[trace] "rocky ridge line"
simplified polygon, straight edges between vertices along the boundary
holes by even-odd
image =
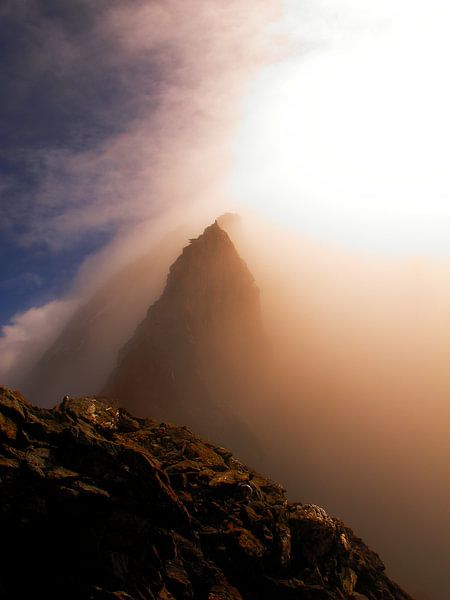
[[[409,596],[385,575],[383,562],[349,528],[317,506],[288,502],[282,487],[242,464],[228,450],[200,440],[186,428],[132,416],[103,397],[66,399],[52,410],[33,407],[18,393],[0,387],[0,529],[2,536],[0,555],[0,597],[9,600],[35,597],[77,599],[156,600],[301,600],[410,600]]]

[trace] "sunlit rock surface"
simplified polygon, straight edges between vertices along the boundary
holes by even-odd
[[[241,463],[228,450],[203,441],[183,427],[132,416],[105,398],[67,398],[53,410],[31,407],[20,394],[0,387],[0,597],[5,600],[30,598],[166,600],[180,599],[219,600],[335,599],[404,600],[410,598],[385,576],[382,560],[339,520],[328,516],[320,506],[287,502],[283,488]]]

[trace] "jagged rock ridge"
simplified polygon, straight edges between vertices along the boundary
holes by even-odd
[[[255,392],[252,388],[265,344],[261,318],[259,292],[253,277],[228,236],[216,221],[186,247],[170,269],[165,289],[160,299],[151,306],[146,317],[131,340],[121,351],[118,365],[105,391],[119,400],[120,404],[140,415],[151,414],[155,417],[189,425],[198,433],[240,449],[244,448],[244,455],[249,457],[255,444],[242,416],[246,404]]]
[[[116,361],[118,351],[129,338],[136,327],[144,318],[149,305],[161,291],[168,266],[177,256],[187,236],[186,228],[182,227],[163,237],[154,247],[141,257],[131,262],[108,279],[72,316],[49,348],[45,349],[31,369],[27,369],[25,364],[18,365],[17,371],[9,374],[9,385],[18,386],[35,404],[50,407],[56,398],[66,394],[79,395],[96,392],[103,387]]]
[[[243,465],[227,450],[202,441],[185,428],[133,416],[102,398],[66,399],[52,410],[32,407],[17,393],[0,387],[0,527],[2,542],[0,549],[0,597],[9,600],[37,597],[50,599],[191,600],[410,600],[409,596],[385,576],[383,562],[339,520],[329,516],[319,506],[288,503],[282,487]]]

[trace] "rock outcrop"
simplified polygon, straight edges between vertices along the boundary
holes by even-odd
[[[246,409],[256,394],[256,386],[260,383],[265,342],[261,318],[259,291],[249,270],[238,254],[228,235],[216,221],[186,247],[171,267],[163,294],[150,308],[147,315],[128,344],[121,351],[118,364],[104,392],[116,398],[122,406],[135,413],[190,426],[198,433],[234,447],[249,459],[256,445],[245,419]]]
[[[203,441],[183,427],[132,416],[103,397],[67,398],[52,410],[30,406],[20,394],[0,387],[0,598],[7,600],[41,597],[46,599],[189,600],[311,600],[406,600],[410,597],[385,576],[383,562],[339,520],[329,516],[319,506],[287,502],[283,488],[240,463],[228,450]]]
[[[188,236],[186,228],[182,227],[168,234],[143,256],[131,262],[109,278],[70,318],[50,347],[43,349],[42,355],[36,357],[36,363],[27,369],[25,364],[20,364],[16,370],[8,375],[8,385],[18,387],[35,403],[41,406],[51,407],[55,398],[65,394],[80,395],[95,393],[103,387],[116,362],[119,349],[129,340],[134,330],[145,316],[149,306],[158,296],[163,288],[167,269],[179,253]]]

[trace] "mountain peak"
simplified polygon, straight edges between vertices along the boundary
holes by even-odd
[[[217,218],[212,224],[206,227],[202,234],[201,234],[194,240],[199,241],[204,240],[209,237],[210,238],[216,236],[223,237],[223,233],[228,237],[225,231],[221,228]]]
[[[180,302],[187,301],[192,294],[197,300],[202,300],[201,304],[192,308],[199,314],[204,308],[213,301],[223,294],[221,306],[230,301],[232,296],[247,301],[255,315],[259,315],[259,292],[253,277],[248,268],[237,252],[228,234],[221,228],[216,220],[213,224],[207,227],[201,235],[194,239],[190,239],[190,243],[184,247],[182,253],[172,265],[169,270],[166,288],[159,302],[167,301],[174,288],[186,295],[183,298],[179,297]]]
[[[226,233],[219,225],[217,218],[212,225],[207,227],[202,234],[201,234],[196,238],[192,238],[189,240],[191,245],[195,243],[206,243],[207,241],[215,238],[220,239],[224,239],[223,233],[228,237]]]
[[[216,437],[222,444],[241,439],[247,448],[254,446],[251,434],[238,414],[249,390],[246,381],[250,376],[251,364],[264,345],[264,337],[261,320],[259,291],[247,266],[239,255],[227,233],[214,221],[198,238],[191,240],[170,268],[165,289],[162,295],[149,309],[146,317],[119,356],[119,362],[106,391],[113,394],[127,408],[143,415],[150,413],[163,420],[185,423],[201,434]]]

